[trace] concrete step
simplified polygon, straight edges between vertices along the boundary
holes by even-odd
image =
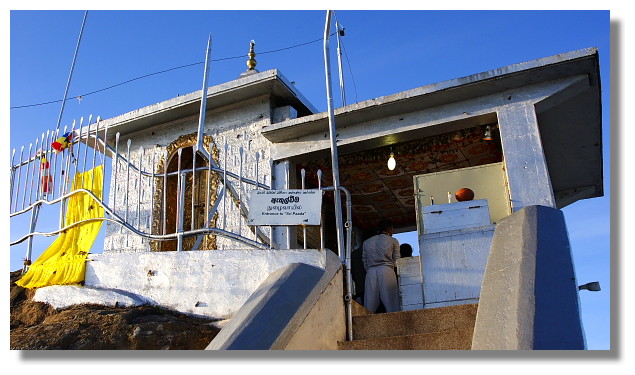
[[[338,349],[341,350],[471,350],[473,328],[466,327],[447,330],[439,332],[398,336],[359,340],[338,342]]]
[[[465,304],[459,305],[418,310],[405,311],[390,313],[361,315],[353,316],[353,340],[367,340],[388,337],[417,335],[438,332],[443,332],[456,329],[470,331],[469,336],[470,342],[476,318],[477,304]]]
[[[352,300],[351,303],[351,309],[352,315],[353,317],[365,315],[374,315],[361,304],[356,301]]]

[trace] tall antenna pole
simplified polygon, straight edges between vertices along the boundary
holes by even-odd
[[[344,28],[340,28],[341,25],[336,20],[337,38],[337,47],[338,63],[339,75],[340,89],[342,104],[342,106],[346,106],[346,97],[344,84],[344,80],[342,64],[342,53],[340,41],[341,41],[341,36],[344,36]]]
[[[324,33],[324,55],[326,79],[326,87],[330,136],[330,141],[332,165],[333,181],[335,205],[336,222],[338,247],[338,254],[342,257],[344,253],[343,222],[341,200],[340,191],[338,190],[340,185],[339,180],[339,165],[336,138],[336,129],[333,108],[333,104],[331,84],[331,73],[329,57],[329,33],[331,21],[331,15],[332,11],[328,10],[326,16],[326,21]]]
[[[77,43],[75,52],[73,58],[69,75],[66,86],[59,116],[57,123],[56,130],[58,130],[60,126],[66,101],[67,99],[68,92],[70,85],[75,64],[84,28],[87,16],[88,10],[86,10],[84,14],[79,36]]]
[[[196,148],[195,152],[198,152],[205,156],[210,163],[210,154],[205,150],[203,146],[204,136],[204,129],[206,113],[206,108],[208,85],[208,76],[210,60],[212,38],[210,32],[206,53],[206,58],[204,72],[203,82],[203,86],[201,92],[201,102],[199,119],[197,139]]]

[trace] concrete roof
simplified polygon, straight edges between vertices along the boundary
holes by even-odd
[[[599,85],[599,71],[597,71],[597,48],[590,48],[512,65],[481,73],[420,87],[394,94],[376,98],[334,109],[338,128],[378,118],[401,114],[487,95],[540,82],[587,73],[595,73],[595,83]],[[279,123],[272,124],[263,129],[263,135],[273,142],[283,142],[290,139],[297,138],[299,134],[305,133],[305,129],[311,129],[311,133],[328,131],[328,112],[322,112]]]
[[[338,128],[353,126],[372,120],[393,116],[485,96],[529,85],[570,77],[586,75],[589,81],[589,89],[545,110],[537,107],[542,142],[558,207],[562,207],[576,200],[603,195],[601,92],[599,72],[599,61],[597,48],[587,48],[492,70],[425,86],[387,96],[377,98],[335,109],[336,124]],[[264,128],[262,134],[272,142],[279,143],[292,140],[307,134],[328,132],[328,112],[322,112],[269,125]],[[397,134],[400,129],[394,129]]]
[[[208,88],[207,101],[206,107],[208,111],[217,108],[268,94],[272,95],[274,101],[280,105],[292,105],[297,111],[299,116],[305,116],[318,111],[276,68],[262,72],[252,74],[241,78]],[[116,133],[126,134],[155,125],[198,114],[200,110],[201,90],[194,92],[142,108],[111,118],[102,121],[99,128],[107,126],[112,137]]]
[[[589,88],[565,101],[551,105],[541,113],[541,109],[537,107],[542,141],[554,193],[560,208],[577,200],[603,195],[601,93],[597,47],[579,50],[526,62],[408,90],[335,109],[337,128],[352,126],[369,121],[476,98],[530,85],[564,78],[586,75],[589,81]],[[273,142],[279,143],[295,139],[304,135],[328,131],[328,112],[318,112],[277,69],[254,74],[208,88],[207,109],[210,110],[264,95],[269,94],[278,105],[291,105],[298,111],[298,118],[265,126],[261,134]],[[108,126],[110,137],[116,133],[127,134],[155,125],[198,114],[200,109],[200,90],[111,118],[103,120],[100,126]]]

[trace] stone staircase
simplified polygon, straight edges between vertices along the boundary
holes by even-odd
[[[478,304],[466,304],[453,306],[379,314],[372,314],[357,302],[353,302],[353,341],[338,342],[338,350],[470,350],[471,348],[477,308]]]

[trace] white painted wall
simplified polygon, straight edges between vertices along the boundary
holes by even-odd
[[[322,268],[326,268],[326,257],[328,250],[228,250],[204,251],[130,253],[123,252],[90,255],[87,265],[85,283],[86,287],[124,291],[140,297],[149,302],[188,314],[221,319],[231,318],[247,299],[271,273],[288,264],[299,262]]]
[[[259,182],[271,185],[270,142],[260,134],[263,126],[297,115],[291,107],[282,107],[272,111],[269,95],[263,96],[209,111],[206,115],[205,130],[206,134],[212,137],[221,154],[219,160],[219,166],[239,175],[240,166],[239,149],[243,147],[244,153],[242,168],[243,178],[255,180],[255,153],[259,153],[258,166]],[[119,153],[125,156],[127,152],[126,145],[128,138],[132,140],[130,160],[139,165],[140,146],[144,148],[143,168],[148,171],[152,170],[153,153],[156,154],[155,167],[169,145],[182,135],[196,133],[198,124],[198,114],[122,136],[119,142]],[[122,218],[127,208],[129,221],[136,225],[140,221],[140,229],[149,232],[151,222],[152,196],[152,187],[147,178],[142,178],[141,194],[138,188],[138,174],[132,172],[126,184],[126,170],[122,162],[116,189],[116,202],[113,197],[115,178],[111,179],[109,203]],[[122,229],[119,224],[107,222],[104,252],[151,252],[149,241]],[[219,217],[217,225],[249,238],[254,237],[232,200],[228,198],[226,210],[222,201],[218,207]],[[237,247],[236,242],[222,238],[217,238],[218,249]],[[249,207],[248,196],[252,186],[243,184],[243,201]],[[225,160],[224,144],[226,139],[230,147]],[[223,223],[222,212],[227,212],[227,223]],[[259,228],[269,236],[269,227]],[[239,190],[238,183],[234,183],[235,190]],[[136,210],[140,199],[140,210]],[[220,183],[217,192],[221,190]]]

